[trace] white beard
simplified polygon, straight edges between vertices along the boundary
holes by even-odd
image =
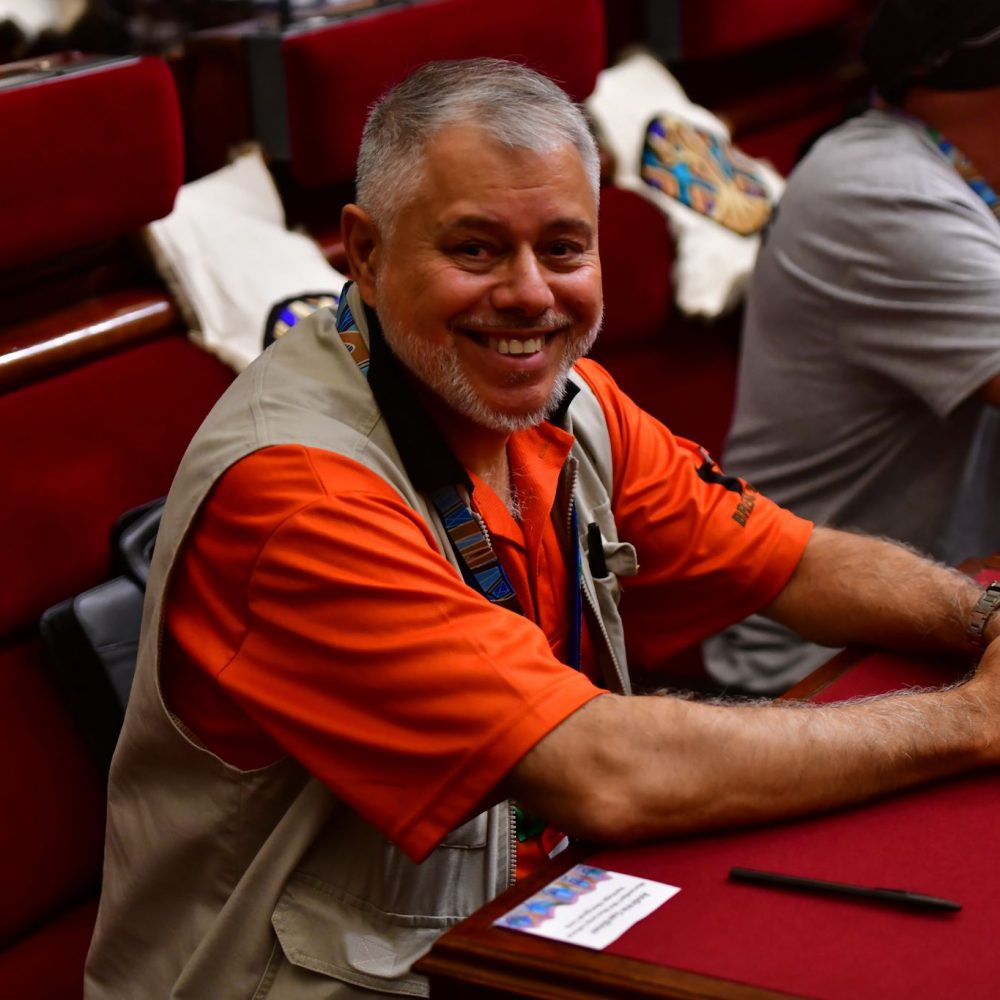
[[[600,329],[602,316],[585,335],[567,344],[552,390],[544,405],[524,413],[512,413],[491,407],[480,397],[462,369],[455,354],[430,344],[422,338],[403,330],[401,323],[397,323],[392,310],[382,303],[378,313],[386,341],[396,357],[419,381],[438,396],[452,409],[479,425],[504,434],[509,434],[537,426],[556,410],[564,394],[569,374],[575,361],[590,350]],[[514,374],[509,384],[516,385],[520,378]]]

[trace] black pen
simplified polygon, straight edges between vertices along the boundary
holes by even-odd
[[[853,896],[895,904],[909,908],[943,910],[952,912],[961,910],[961,904],[948,900],[900,889],[862,886],[744,868],[736,867],[730,869],[729,876],[732,880],[764,884],[792,890]]]

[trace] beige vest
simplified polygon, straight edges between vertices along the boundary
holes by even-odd
[[[206,494],[226,468],[254,450],[291,441],[348,455],[383,476],[432,527],[442,552],[451,558],[451,546],[435,512],[410,484],[366,381],[340,340],[332,313],[324,309],[300,324],[238,377],[192,440],[169,495],[151,567],[136,676],[111,775],[103,895],[86,973],[86,1000],[269,998],[273,1000],[325,1000],[382,995],[427,996],[427,983],[409,969],[440,933],[487,902],[513,881],[513,818],[510,803],[503,802],[451,832],[426,861],[417,866],[291,758],[254,771],[236,770],[205,749],[163,705],[158,683],[162,599],[177,552]],[[597,520],[603,532],[609,575],[595,582],[586,572],[585,604],[600,612],[605,683],[615,691],[629,691],[615,577],[636,572],[634,549],[618,541],[610,510],[610,446],[600,407],[583,382],[566,423],[577,440],[565,475],[573,478],[581,526]],[[354,314],[363,320],[364,310],[356,299]]]

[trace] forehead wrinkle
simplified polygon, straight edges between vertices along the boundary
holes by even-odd
[[[464,229],[498,231],[506,229],[508,225],[504,220],[487,215],[471,213],[459,216],[453,219],[443,219],[434,227],[441,232],[445,232]],[[561,216],[545,222],[540,226],[544,232],[568,232],[577,233],[588,238],[592,236],[594,227],[587,219],[574,216]]]
[[[475,213],[469,213],[450,218],[446,217],[438,222],[436,228],[443,231],[462,229],[482,229],[497,230],[504,227],[504,223],[496,217]]]

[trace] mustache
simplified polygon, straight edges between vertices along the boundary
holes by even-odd
[[[573,325],[573,319],[567,315],[556,312],[550,312],[538,317],[462,317],[450,322],[449,327],[454,330],[471,331],[484,334],[523,331],[542,332],[559,330]]]

